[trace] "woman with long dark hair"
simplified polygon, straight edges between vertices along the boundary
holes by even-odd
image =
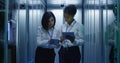
[[[41,28],[40,26],[38,27],[37,42],[37,46],[35,58],[35,63],[54,63],[55,57],[55,55],[54,48],[57,47],[55,44],[50,44],[50,40],[54,38],[55,36],[56,31],[55,26],[56,20],[54,14],[51,12],[45,12],[43,15],[41,23],[42,24]]]

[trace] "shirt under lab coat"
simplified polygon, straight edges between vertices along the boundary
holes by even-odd
[[[74,20],[71,24],[72,25],[66,24],[68,23],[63,24],[62,28],[61,29],[61,33],[64,32],[74,32],[75,38],[74,42],[72,43],[71,41],[67,39],[63,41],[61,45],[64,47],[78,46],[83,44],[84,40],[83,39],[84,33],[83,35],[84,30],[83,25]],[[61,35],[62,37],[62,34]]]
[[[44,28],[39,26],[37,32],[37,46],[40,47],[44,48],[48,48],[53,49],[51,48],[56,48],[57,46],[53,44],[50,44],[48,41],[51,39],[59,39],[59,37],[57,37],[58,33],[56,32],[58,32],[56,28],[52,28],[47,31],[44,29],[42,29]]]

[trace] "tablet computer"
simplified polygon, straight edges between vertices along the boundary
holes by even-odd
[[[51,39],[50,42],[50,44],[59,44],[59,40],[57,39]]]
[[[66,36],[76,37],[74,35],[74,32],[62,32],[63,39],[66,39]]]

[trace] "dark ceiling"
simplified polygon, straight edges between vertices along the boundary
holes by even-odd
[[[27,0],[29,2],[29,4],[32,4],[33,5],[33,4],[40,5],[41,4],[41,1],[46,1],[47,2],[47,8],[61,8],[64,7],[65,5],[74,4],[77,5],[77,7],[81,7],[82,4],[84,3],[84,4],[90,4],[90,5],[96,4],[96,5],[99,5],[101,3],[104,5],[106,4],[106,1],[108,4],[113,4],[115,0]],[[10,4],[9,4],[9,7],[13,7],[14,6],[14,4],[17,4],[20,3],[20,4],[26,4],[26,1],[25,0],[9,0],[9,2]],[[1,9],[5,9],[5,2],[6,0],[0,0],[0,11]],[[17,3],[17,2],[19,2]],[[44,5],[44,4],[43,5]]]

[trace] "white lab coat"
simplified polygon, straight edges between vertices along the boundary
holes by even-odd
[[[74,20],[71,24],[72,25],[66,24],[68,23],[63,24],[63,26],[61,28],[61,33],[64,32],[74,32],[75,37],[75,41],[73,43],[69,40],[67,40],[67,39],[63,41],[61,45],[64,47],[78,46],[83,44],[84,42],[83,38],[84,34],[83,35],[84,30],[83,25]],[[61,35],[62,37],[62,34]]]

